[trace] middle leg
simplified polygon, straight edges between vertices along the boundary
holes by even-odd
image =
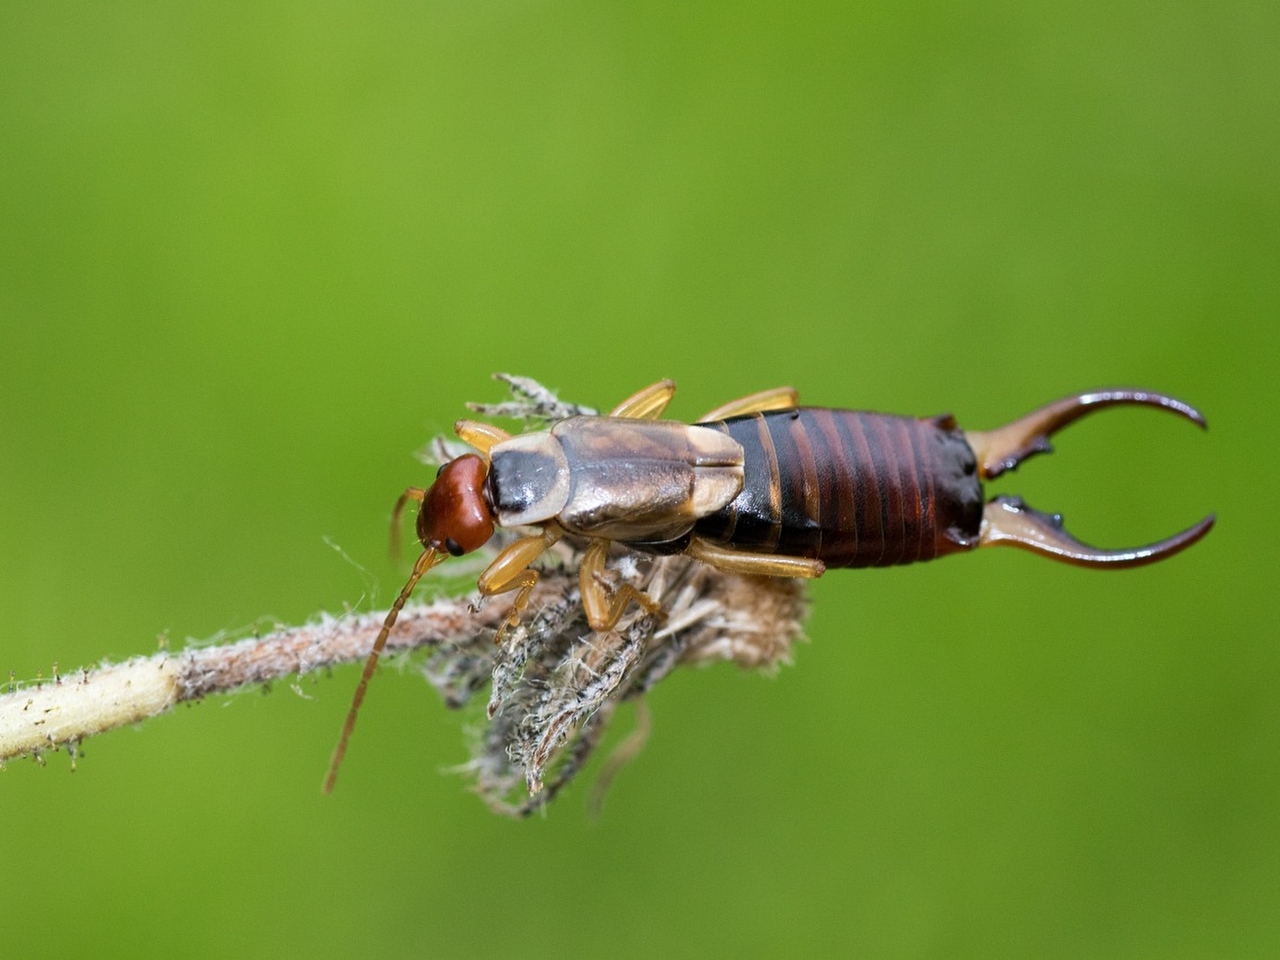
[[[610,540],[593,540],[585,553],[580,572],[580,590],[584,609],[590,626],[597,632],[604,633],[613,629],[630,602],[635,601],[652,615],[662,615],[661,605],[629,583],[621,583],[614,587],[610,596],[602,578]]]
[[[737,399],[717,407],[698,418],[697,423],[711,422],[745,414],[778,410],[793,409],[798,406],[799,400],[797,391],[791,387],[780,387],[757,392]]]

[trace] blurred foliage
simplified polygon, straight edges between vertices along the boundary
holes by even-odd
[[[426,3],[5,5],[0,42],[0,664],[23,678],[198,638],[389,601],[406,571],[385,559],[386,517],[399,490],[427,479],[410,454],[475,400],[499,399],[496,369],[533,375],[575,401],[603,406],[664,375],[681,382],[673,414],[690,417],[730,397],[789,382],[810,402],[929,414],[949,409],[971,428],[996,425],[1064,392],[1133,382],[1186,397],[1209,415],[1208,436],[1150,412],[1110,412],[1061,436],[1057,453],[999,482],[1098,543],[1153,540],[1217,508],[1220,525],[1205,543],[1169,563],[1112,577],[999,550],[919,568],[830,575],[815,586],[809,645],[772,681],[724,668],[685,675],[654,693],[651,744],[616,782],[599,824],[585,817],[587,775],[538,822],[497,819],[442,769],[463,759],[467,718],[448,714],[414,672],[381,671],[335,797],[318,792],[356,671],[219,700],[89,742],[77,772],[12,763],[0,782],[7,837],[0,888],[11,955],[138,957],[178,943],[184,956],[651,956],[1263,956],[1280,951],[1280,658],[1267,497],[1275,485],[1280,241],[1279,7],[1273,3],[696,5],[496,2]]]

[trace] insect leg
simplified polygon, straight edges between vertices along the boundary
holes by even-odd
[[[715,545],[695,536],[685,552],[694,558],[728,572],[750,575],[814,578],[821,576],[825,570],[823,562],[816,559],[753,553]]]
[[[610,412],[609,416],[642,419],[658,419],[669,403],[675,391],[675,383],[670,380],[664,380],[643,389],[624,400]]]
[[[557,527],[549,526],[540,534],[522,538],[505,547],[478,578],[478,587],[482,595],[489,596],[514,590],[519,590],[507,618],[500,627],[495,637],[495,642],[501,642],[507,632],[519,624],[520,617],[539,578],[538,572],[530,567],[531,563],[557,541],[563,532]]]
[[[655,616],[663,613],[661,605],[629,583],[621,583],[614,587],[610,597],[602,577],[610,541],[604,540],[594,540],[586,550],[580,571],[580,589],[584,611],[593,630],[603,633],[613,629],[630,602],[634,601]]]
[[[455,432],[460,439],[477,450],[488,458],[491,447],[508,439],[512,436],[506,431],[488,424],[464,419],[455,423]]]
[[[792,387],[779,387],[762,391],[734,400],[715,408],[699,417],[695,422],[704,423],[752,413],[776,410],[792,409],[798,406],[799,400],[797,391]]]

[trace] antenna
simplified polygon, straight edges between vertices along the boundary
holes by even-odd
[[[441,554],[433,548],[427,548],[416,561],[411,574],[388,613],[366,661],[327,774],[322,789],[326,795],[332,792],[351,735],[370,680],[376,668],[381,653],[404,605],[420,578],[433,566],[444,560],[448,554]]]

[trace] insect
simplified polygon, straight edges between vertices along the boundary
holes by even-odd
[[[735,574],[814,578],[830,568],[907,564],[986,546],[1011,545],[1074,564],[1100,568],[1130,567],[1167,558],[1201,539],[1215,523],[1212,514],[1180,533],[1147,546],[1112,550],[1089,547],[1065,532],[1060,517],[1035,510],[1016,497],[1000,496],[984,502],[982,482],[1013,469],[1029,456],[1050,451],[1049,435],[1088,413],[1115,405],[1143,405],[1171,411],[1205,428],[1205,420],[1194,408],[1165,394],[1133,389],[1107,389],[1067,396],[993,431],[962,431],[950,415],[922,419],[867,412],[799,406],[797,391],[787,386],[752,394],[709,411],[692,424],[660,419],[676,387],[667,379],[626,398],[606,416],[570,416],[542,430],[514,436],[485,423],[461,419],[454,429],[473,450],[442,465],[431,487],[406,489],[395,506],[393,524],[408,503],[419,503],[416,528],[423,550],[386,618],[366,663],[324,786],[331,790],[369,680],[400,611],[421,577],[438,562],[482,548],[498,527],[534,529],[504,547],[478,578],[480,595],[516,594],[498,637],[517,625],[539,576],[532,563],[563,536],[587,541],[579,578],[586,619],[595,631],[610,631],[631,603],[660,616],[659,604],[627,582],[608,589],[603,576],[611,544],[650,554],[681,553]]]

